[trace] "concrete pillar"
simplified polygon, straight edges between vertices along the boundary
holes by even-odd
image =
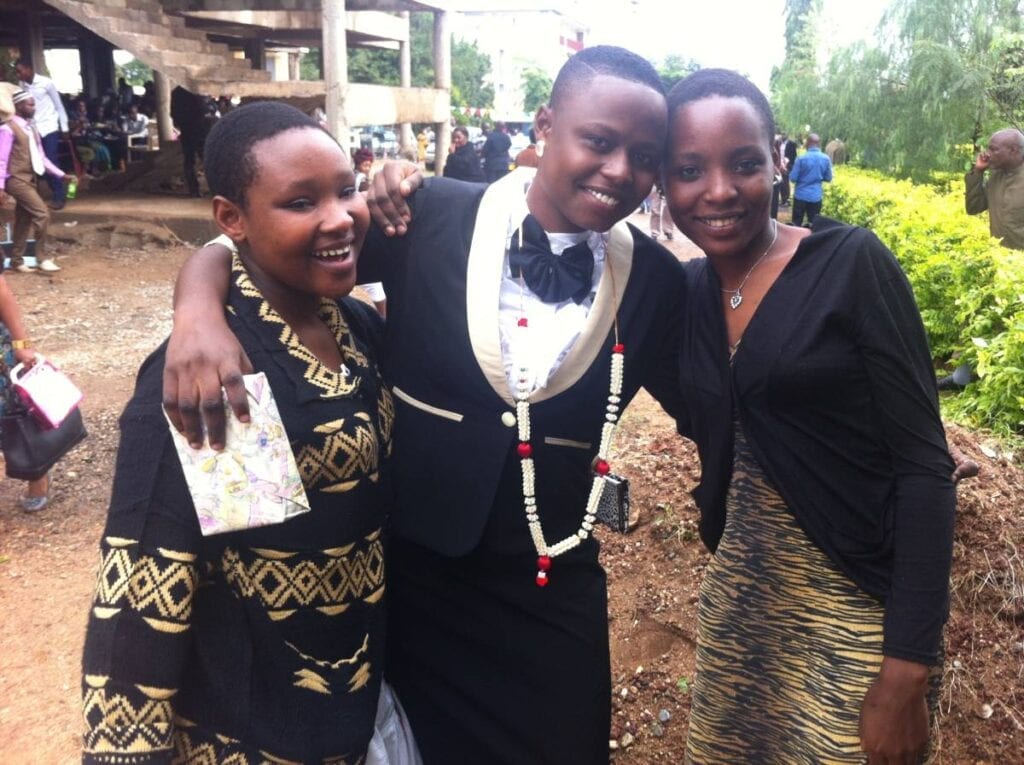
[[[30,60],[34,71],[39,74],[49,76],[44,57],[43,25],[40,13],[36,11],[27,11],[24,16],[25,22],[19,32],[18,38],[19,58]]]
[[[158,121],[158,129],[159,139],[162,145],[173,140],[173,128],[170,113],[170,102],[171,84],[167,76],[161,72],[153,70],[156,98],[156,117]]]
[[[448,15],[445,11],[434,11],[433,58],[435,74],[435,88],[451,91],[451,38]],[[447,158],[451,140],[451,124],[450,116],[442,122],[435,124],[435,175],[442,175]]]
[[[345,0],[322,0],[322,36],[323,74],[326,91],[325,107],[327,123],[327,129],[331,132],[342,147],[349,147],[349,127],[345,111],[348,84],[347,67],[346,10]]]
[[[113,57],[114,45],[103,38],[96,36],[94,43],[95,56],[94,58],[98,88],[97,94],[112,89],[116,91],[116,67]]]
[[[300,64],[302,54],[298,52],[288,52],[288,79],[292,81],[297,81],[301,79],[301,73]]]
[[[91,37],[87,37],[81,41],[79,50],[80,70],[82,82],[83,94],[92,97],[99,95],[99,81],[96,63],[96,52]]]
[[[245,56],[249,61],[252,69],[258,70],[262,70],[266,69],[266,48],[265,41],[261,38],[252,38],[243,41],[243,48]]]
[[[96,35],[90,35],[82,40],[79,53],[83,90],[89,97],[96,97],[115,86],[115,64],[113,60],[113,45],[104,39]]]
[[[409,38],[409,19],[410,15],[407,10],[400,14],[405,23],[407,36],[405,41],[400,42],[399,53],[400,75],[400,87],[405,88],[410,88],[412,84],[411,67],[411,42]],[[405,122],[399,125],[399,145],[401,154],[407,156],[411,151],[415,157],[416,151],[416,143],[411,123]]]

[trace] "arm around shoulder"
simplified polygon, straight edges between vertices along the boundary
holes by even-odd
[[[192,255],[181,269],[175,290],[175,312],[173,329],[168,347],[163,378],[163,404],[174,426],[185,435],[195,448],[203,443],[202,421],[206,423],[210,445],[216,448],[223,448],[225,426],[221,392],[223,386],[232,409],[243,422],[248,420],[247,397],[241,375],[252,371],[252,366],[237,339],[228,327],[224,314],[230,281],[231,251],[222,244],[211,243]]]

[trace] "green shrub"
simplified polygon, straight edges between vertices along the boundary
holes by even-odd
[[[964,212],[963,184],[943,182],[934,187],[894,180],[879,174],[846,166],[836,169],[836,177],[826,196],[826,214],[839,220],[871,229],[894,252],[910,279],[929,336],[932,352],[942,368],[967,362],[976,370],[978,377],[962,393],[943,399],[945,415],[1008,435],[1024,433],[1024,252],[1006,249],[989,235],[987,214],[969,216]]]

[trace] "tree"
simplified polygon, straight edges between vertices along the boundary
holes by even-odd
[[[863,164],[921,180],[936,170],[962,170],[974,146],[1020,109],[1024,79],[1019,64],[1024,52],[1014,41],[1021,28],[1021,0],[895,0],[879,26],[877,47],[860,44],[834,53],[822,72],[799,51],[792,61],[789,56],[773,82],[773,98],[781,124],[796,125],[810,124],[819,135],[843,137]],[[805,4],[805,0],[790,0],[787,8]]]
[[[991,84],[989,88],[989,96],[995,104],[997,111],[1007,124],[1020,129],[1024,128],[1024,34],[1011,34],[997,41],[995,48],[996,61]]]
[[[399,51],[374,48],[356,48],[349,51],[348,64],[349,81],[353,82],[396,86],[400,84]]]
[[[548,103],[553,85],[551,78],[542,70],[535,68],[527,68],[522,72],[523,111],[528,114],[534,114],[543,105]]]
[[[314,81],[323,79],[320,60],[320,48],[311,48],[300,57],[300,80]]]
[[[116,78],[124,78],[129,85],[137,85],[142,86],[148,81],[153,80],[153,72],[151,68],[144,63],[134,58],[121,65],[116,65]]]
[[[680,80],[700,69],[701,65],[695,59],[688,59],[678,54],[671,54],[666,56],[662,64],[656,67],[658,73],[664,84],[666,90],[670,89]]]
[[[452,43],[452,106],[491,107],[494,102],[494,90],[492,85],[483,83],[491,72],[491,61],[488,55],[480,51],[475,43],[459,40]]]
[[[452,106],[492,107],[494,100],[493,86],[485,83],[491,72],[491,59],[472,42],[457,40],[452,43]],[[399,51],[375,48],[353,48],[348,51],[348,72],[350,82],[396,86],[400,84]],[[410,48],[412,83],[414,87],[434,87],[433,48],[433,22],[431,13],[411,13],[410,18]],[[319,49],[311,49],[300,61],[300,75],[303,80],[321,79]]]

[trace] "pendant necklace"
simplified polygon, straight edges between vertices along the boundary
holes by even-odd
[[[768,247],[765,251],[754,263],[747,272],[740,283],[736,288],[732,289],[721,288],[721,293],[730,294],[729,304],[732,310],[736,310],[743,302],[743,298],[741,291],[754,270],[769,254],[777,240],[778,234],[778,224],[777,220],[773,220],[774,227],[772,239]]]
[[[605,270],[612,292],[614,319],[614,340],[611,350],[609,390],[598,451],[591,466],[592,476],[591,488],[580,526],[576,532],[550,545],[544,535],[537,505],[533,454],[530,425],[531,370],[524,364],[517,365],[516,396],[516,417],[519,441],[517,451],[520,461],[524,509],[528,528],[537,554],[537,572],[534,583],[541,588],[548,585],[552,559],[578,546],[591,535],[606,476],[611,468],[608,459],[619,415],[624,372],[625,345],[620,341],[617,311],[617,293],[611,268]],[[516,324],[525,341],[530,328],[525,308],[523,277],[520,273],[520,316]]]

